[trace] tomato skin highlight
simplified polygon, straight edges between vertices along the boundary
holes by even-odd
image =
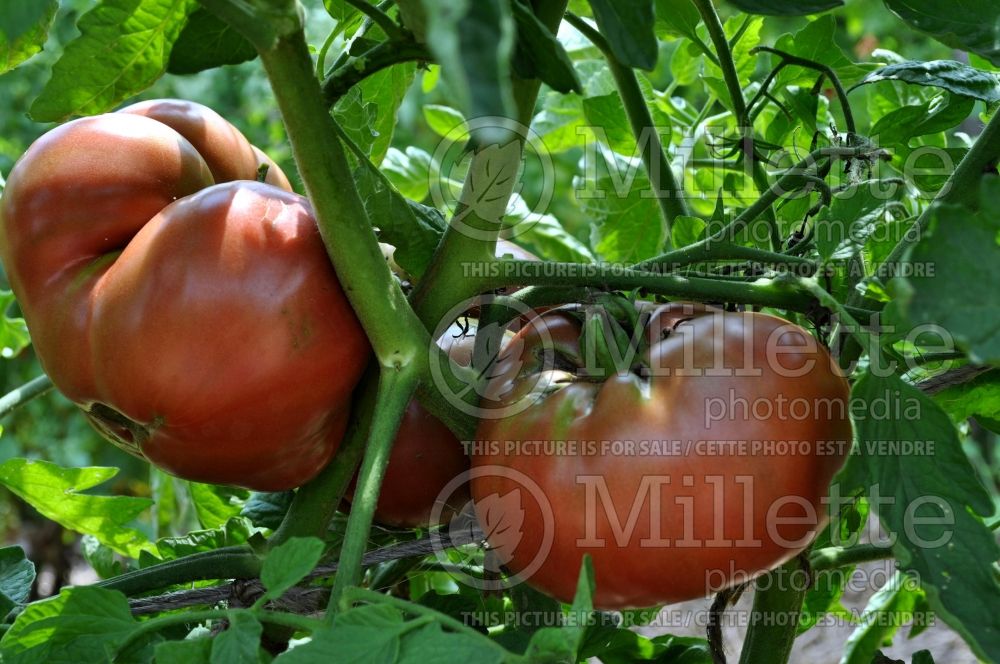
[[[38,358],[58,389],[83,409],[96,429],[115,444],[184,479],[271,491],[295,488],[312,478],[333,455],[344,433],[352,392],[369,358],[370,347],[329,262],[309,201],[293,193],[282,171],[270,161],[266,183],[253,181],[263,155],[218,114],[190,101],[156,100],[103,115],[75,120],[50,131],[33,144],[12,170],[0,208],[0,255],[31,332]]]
[[[648,342],[642,375],[630,372],[599,379],[577,377],[571,366],[582,367],[579,321],[561,312],[546,313],[512,339],[490,389],[507,405],[527,397],[538,399],[514,417],[480,420],[471,468],[493,469],[471,481],[474,504],[511,505],[495,499],[519,491],[523,522],[519,528],[508,528],[522,516],[478,512],[488,539],[512,573],[528,572],[527,582],[562,601],[572,601],[584,553],[593,557],[596,585],[595,606],[606,609],[652,606],[702,597],[770,570],[801,552],[827,520],[826,489],[849,452],[852,434],[847,407],[850,390],[825,349],[803,329],[777,317],[756,313],[727,313],[673,302],[654,310],[645,326]],[[514,477],[516,470],[536,483],[556,518],[545,521],[545,510]],[[536,448],[518,446],[526,441],[564,441],[540,454]],[[792,407],[780,418],[775,407],[792,402],[814,406],[810,411]],[[795,454],[781,454],[789,441],[799,441]],[[552,538],[551,549],[543,551],[547,528]],[[563,358],[554,364],[544,345]]]

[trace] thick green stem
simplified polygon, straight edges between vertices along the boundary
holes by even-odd
[[[384,367],[380,375],[368,445],[359,474],[346,530],[345,539],[340,553],[338,570],[331,593],[328,618],[331,622],[339,609],[345,589],[358,584],[362,570],[362,561],[366,548],[381,485],[394,441],[403,413],[415,391],[418,375],[414,370],[394,370],[390,367]]]
[[[777,281],[749,283],[654,273],[612,265],[521,261],[504,262],[508,267],[500,275],[484,278],[483,285],[488,288],[498,288],[516,283],[537,286],[601,286],[608,289],[629,290],[640,288],[652,293],[704,301],[735,302],[782,308],[798,311],[811,311],[816,305],[816,299],[802,289],[787,286]]]
[[[136,629],[132,631],[117,649],[118,653],[126,651],[131,645],[140,641],[149,635],[180,625],[196,625],[213,620],[223,620],[238,612],[249,612],[262,623],[286,627],[309,633],[316,631],[322,627],[323,623],[317,619],[290,613],[265,611],[250,611],[246,609],[208,609],[165,615],[142,622]]]
[[[724,80],[730,95],[733,111],[741,127],[746,124],[746,106],[742,91],[742,87],[733,57],[731,47],[725,33],[724,27],[715,8],[710,0],[693,0],[709,33],[710,38],[716,49]]]
[[[8,393],[0,398],[0,418],[4,417],[33,399],[46,393],[54,386],[48,376],[41,375]]]
[[[292,537],[312,536],[322,538],[339,505],[364,453],[368,432],[368,426],[374,410],[379,378],[377,365],[371,364],[358,388],[358,396],[353,405],[350,426],[334,458],[318,476],[298,490],[280,526],[269,540],[269,546],[274,547]]]
[[[572,14],[567,14],[565,19],[598,47],[604,55],[616,84],[637,143],[641,149],[641,157],[660,208],[666,233],[668,237],[675,217],[689,215],[683,188],[674,175],[634,70],[619,61],[602,35],[586,21]]]
[[[418,350],[429,348],[429,339],[409,307],[381,252],[357,189],[353,185],[353,177],[334,123],[312,69],[312,63],[303,33],[299,30],[280,39],[273,49],[262,51],[261,58],[271,83],[293,150],[299,172],[316,213],[319,229],[342,286],[357,314],[382,365],[411,364],[419,354]]]
[[[794,559],[770,573],[769,586],[755,591],[750,625],[747,632],[740,658],[740,664],[759,664],[764,661],[770,664],[787,664],[796,634],[797,623],[806,591],[806,584],[794,579],[794,575],[803,573],[799,559]]]
[[[489,188],[489,219],[480,215],[476,198],[484,193],[473,189],[471,176],[466,181],[455,213],[435,254],[430,270],[426,273],[412,296],[413,306],[422,323],[432,330],[453,306],[479,293],[463,272],[466,264],[472,261],[487,264],[494,261],[495,243],[500,230],[503,212],[516,184],[516,177],[511,177]],[[470,165],[469,173],[516,173],[520,162],[525,136],[511,131],[510,142],[516,142],[518,148],[498,151],[483,150],[475,154]],[[523,127],[529,127],[541,83],[538,79],[522,79],[514,76],[512,84],[514,98],[517,109],[517,122]],[[553,32],[557,30],[568,0],[537,0],[532,3],[537,18]]]
[[[123,574],[94,584],[99,587],[116,590],[130,596],[163,588],[172,585],[201,580],[234,579],[256,578],[260,573],[261,561],[255,552],[247,545],[222,548],[194,554]]]

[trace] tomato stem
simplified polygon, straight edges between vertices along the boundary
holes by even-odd
[[[38,397],[48,392],[53,386],[51,379],[46,375],[43,374],[16,388],[0,398],[0,418],[4,417],[33,399]]]
[[[421,321],[429,328],[446,323],[440,319],[456,304],[481,292],[464,271],[471,262],[487,268],[496,260],[494,253],[504,211],[517,182],[516,174],[521,161],[525,137],[514,131],[506,131],[506,144],[516,143],[517,149],[480,150],[473,156],[456,211],[436,251],[430,268],[418,285],[410,300]],[[526,129],[530,125],[541,84],[538,79],[524,79],[514,76],[512,86],[514,100],[517,110],[517,124]],[[556,32],[569,0],[537,0],[532,3],[535,16],[552,31]],[[475,186],[473,173],[492,174],[510,172],[511,176],[489,186],[489,205],[484,206],[476,198],[484,193]],[[496,135],[496,127],[483,127],[492,136]],[[480,209],[487,209],[492,220],[480,214]]]
[[[360,384],[353,404],[349,428],[335,456],[318,476],[298,490],[280,526],[269,539],[269,547],[277,546],[292,537],[310,536],[323,538],[330,522],[338,508],[361,460],[367,440],[368,426],[374,411],[376,393],[378,385],[378,367],[372,364],[368,368]]]
[[[660,137],[658,129],[655,125],[635,72],[632,68],[622,64],[614,54],[607,41],[600,32],[575,14],[567,13],[566,20],[592,42],[603,53],[618,90],[635,138],[641,149],[641,156],[652,189],[660,208],[665,234],[668,239],[675,217],[690,215],[683,186],[675,176]],[[666,137],[670,137],[670,128],[666,127]]]
[[[234,579],[255,578],[260,574],[261,560],[249,545],[238,545],[201,552],[145,568],[132,571],[94,584],[95,586],[119,591],[130,596],[166,587],[171,585],[199,580]]]
[[[784,664],[788,662],[796,633],[799,615],[806,591],[806,584],[797,582],[794,575],[804,573],[800,559],[795,558],[770,573],[769,583],[763,588],[758,587],[755,591],[750,623],[739,660],[739,664],[757,664],[761,662],[772,664]]]
[[[381,485],[395,438],[403,413],[415,391],[418,376],[416,371],[383,367],[379,378],[367,447],[358,477],[357,487],[354,494],[344,540],[340,553],[338,570],[331,593],[327,619],[330,623],[340,608],[345,589],[358,584],[362,570],[362,559],[366,549]]]

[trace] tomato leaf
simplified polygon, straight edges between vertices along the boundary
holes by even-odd
[[[1000,291],[995,287],[1000,281],[1000,183],[991,178],[983,182],[978,210],[973,211],[963,206],[941,205],[931,212],[932,216],[919,241],[908,254],[906,265],[927,267],[920,276],[915,273],[907,278],[913,292],[908,302],[903,302],[904,310],[914,324],[928,323],[942,326],[952,334],[958,346],[969,353],[971,358],[982,363],[1000,364]]]
[[[293,537],[270,551],[264,561],[260,575],[261,581],[267,591],[262,600],[278,599],[290,588],[303,579],[315,567],[323,553],[324,545],[320,539],[308,537]]]
[[[964,0],[958,12],[954,3],[942,3],[938,0],[884,0],[887,7],[905,21],[915,28],[930,35],[939,41],[954,48],[971,51],[987,59],[995,65],[1000,65],[1000,5],[993,0]]]
[[[670,34],[693,39],[698,38],[697,28],[701,21],[701,17],[697,9],[690,0],[655,0],[656,24],[661,26]]]
[[[36,0],[32,2],[8,2],[0,4],[0,74],[7,72],[41,51],[55,17],[59,4],[57,0]]]
[[[656,65],[658,49],[655,33],[655,18],[652,0],[589,0],[598,27],[607,40],[615,57],[625,65],[651,71]]]
[[[245,37],[207,9],[199,8],[193,12],[171,48],[166,71],[172,74],[190,74],[225,65],[233,65],[252,60],[257,57],[257,50]]]
[[[842,495],[878,486],[879,504],[873,504],[885,528],[896,536],[892,547],[900,569],[917,577],[933,610],[979,654],[1000,652],[1000,634],[995,619],[1000,613],[1000,586],[990,565],[1000,557],[1000,547],[980,517],[995,511],[989,494],[978,480],[949,417],[930,397],[896,376],[880,377],[867,370],[855,384],[850,395],[856,431],[857,449],[840,475]],[[919,443],[930,445],[922,454],[883,450],[884,443]]]
[[[28,600],[35,577],[35,566],[30,560],[26,559],[23,549],[18,546],[8,546],[0,548],[0,618],[17,606],[25,604]]]
[[[46,461],[15,458],[0,464],[0,482],[46,517],[75,532],[92,535],[121,554],[135,558],[143,551],[150,551],[154,546],[140,531],[124,526],[153,504],[151,500],[126,496],[103,496],[80,493],[114,477],[118,472],[118,468],[98,467],[76,468],[62,468]]]
[[[441,65],[441,72],[457,102],[458,107],[469,117],[516,117],[510,78],[510,59],[514,42],[514,23],[508,3],[501,0],[466,0],[459,2],[452,0],[423,0],[427,24],[427,43]]]
[[[9,664],[30,664],[41,662],[52,664],[74,664],[78,662],[110,662],[110,654],[121,645],[138,624],[131,615],[126,597],[121,592],[86,586],[66,588],[58,596],[31,604],[22,612],[0,641],[0,657]]]
[[[262,631],[262,626],[255,616],[246,611],[229,612],[229,627],[213,639],[211,650],[211,664],[241,664],[260,661],[259,653],[259,644]]]
[[[991,103],[1000,102],[1000,77],[993,73],[980,70],[963,63],[948,60],[924,61],[907,61],[888,65],[867,75],[863,80],[854,87],[886,80],[894,80],[917,85],[939,87],[955,94]]]
[[[30,338],[25,321],[20,317],[10,317],[6,314],[15,300],[13,292],[0,290],[0,340],[0,355],[4,358],[11,358],[17,355],[30,344]]]
[[[634,263],[656,255],[661,252],[668,240],[656,200],[649,195],[650,184],[646,174],[633,161],[624,159],[606,151],[601,162],[607,166],[596,180],[586,180],[580,187],[577,200],[583,211],[594,223],[591,233],[591,244],[599,257],[605,261]]]
[[[729,0],[727,1],[745,13],[775,16],[802,16],[819,13],[844,6],[844,0]]]
[[[517,36],[514,57],[512,63],[515,70],[521,78],[537,78],[559,92],[583,92],[573,64],[561,43],[521,0],[511,0],[511,7],[517,28]]]
[[[841,661],[844,664],[871,664],[877,650],[885,643],[889,642],[902,626],[902,621],[893,618],[899,615],[912,615],[920,594],[919,590],[914,588],[916,581],[898,570],[882,588],[872,596],[860,617],[860,623],[848,638]]]
[[[154,661],[158,664],[209,664],[214,639],[202,637],[177,641],[166,641],[156,644],[154,651]]]
[[[240,515],[243,503],[247,498],[250,492],[239,488],[193,482],[187,482],[188,489],[194,504],[200,525],[204,528],[217,528],[226,523],[229,518]]]
[[[53,67],[52,76],[30,108],[30,116],[38,122],[61,121],[75,115],[90,115],[106,112],[117,104],[143,90],[157,80],[165,71],[170,50],[184,26],[194,0],[104,0],[80,18],[78,25],[81,35],[66,45],[62,55]]]

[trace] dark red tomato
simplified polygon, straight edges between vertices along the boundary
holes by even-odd
[[[596,580],[595,605],[602,608],[644,607],[704,596],[769,570],[802,551],[826,520],[827,509],[821,502],[849,450],[852,433],[847,411],[848,385],[823,347],[802,328],[773,316],[756,313],[726,313],[675,303],[657,308],[643,325],[646,339],[637,368],[599,378],[581,353],[579,320],[559,311],[545,314],[511,340],[489,389],[500,406],[521,406],[520,412],[504,418],[481,420],[472,457],[472,495],[489,542],[510,571],[564,602],[573,599],[583,554],[592,556]]]
[[[42,365],[60,391],[81,407],[95,427],[112,442],[185,479],[279,491],[297,486],[312,478],[333,454],[345,430],[351,393],[369,357],[369,345],[330,265],[308,201],[290,191],[286,177],[219,114],[191,102],[161,100],[136,105],[115,113],[75,120],[54,129],[33,144],[11,171],[0,207],[0,253]],[[268,184],[253,182],[260,163],[269,163]]]

